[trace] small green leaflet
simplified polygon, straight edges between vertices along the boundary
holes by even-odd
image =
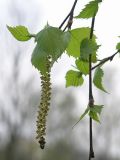
[[[91,1],[89,4],[88,3],[82,11],[81,11],[79,15],[74,18],[85,18],[86,19],[94,17],[97,13],[98,11],[98,5],[99,1],[97,0],[93,0],[95,1]]]
[[[95,106],[91,107],[90,108],[89,116],[94,120],[95,120],[95,121],[100,123],[99,116],[101,114],[103,107],[103,105],[93,105]]]
[[[68,32],[64,32],[57,28],[53,27],[47,25],[45,28],[36,35],[35,40],[37,43],[37,44],[32,54],[31,62],[35,67],[36,68],[44,74],[46,73],[46,57],[50,55],[52,56],[52,64],[60,57],[65,50],[69,42],[70,38],[70,33]]]
[[[80,51],[81,55],[80,53],[80,59],[82,59],[84,61],[89,61],[89,55],[93,54],[94,52],[95,54],[99,46],[97,45],[95,41],[94,41],[90,39],[86,38],[82,40],[80,47]]]
[[[72,128],[74,128],[86,115],[86,113],[87,115],[90,110],[90,107],[87,107],[83,114],[81,115],[79,120],[76,122]]]
[[[83,84],[84,80],[81,73],[77,71],[71,70],[69,70],[66,74],[66,78],[65,76],[66,80],[66,87],[75,86],[73,87],[81,86]]]
[[[100,122],[99,117],[97,113],[92,111],[90,111],[89,114],[90,117],[97,122],[101,123]]]
[[[94,85],[101,90],[107,93],[107,92],[104,88],[102,84],[102,79],[104,74],[103,70],[99,67],[95,70],[93,81]]]
[[[82,120],[85,116],[90,110],[90,107],[87,107],[87,108],[83,114],[81,115],[79,120]]]
[[[71,35],[70,43],[69,44],[66,50],[68,55],[73,56],[75,58],[79,58],[81,53],[80,52],[80,45],[83,39],[88,38],[89,38],[90,32],[90,28],[86,27],[84,28],[80,28],[74,29],[70,31]],[[97,60],[96,53],[94,54],[92,54],[92,62],[96,62]],[[93,39],[94,42],[96,38],[96,37],[94,34]]]
[[[31,34],[29,33],[27,28],[23,26],[19,26],[13,27],[7,26],[8,29],[14,37],[15,38],[19,41],[27,41],[31,39]]]
[[[103,105],[95,105],[91,107],[88,106],[82,115],[81,115],[79,120],[78,121],[78,123],[77,121],[73,127],[79,123],[79,122],[80,121],[88,114],[91,118],[97,122],[101,123],[100,122],[99,117],[102,111],[103,107]]]
[[[103,105],[94,105],[94,106],[90,108],[90,111],[98,113],[100,115],[102,111],[103,107]]]
[[[89,72],[89,63],[81,60],[79,59],[78,58],[75,62],[78,70],[79,70],[85,75],[87,75]]]

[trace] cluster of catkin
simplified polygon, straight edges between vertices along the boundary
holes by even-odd
[[[37,136],[36,138],[38,139],[41,149],[44,149],[45,145],[46,141],[45,143],[46,127],[46,121],[49,109],[51,96],[51,85],[50,78],[51,62],[51,58],[49,55],[46,60],[46,67],[47,69],[46,74],[43,75],[42,73],[41,78],[41,85],[42,89],[41,94],[41,99],[38,112],[37,119],[37,129],[36,134],[37,132]]]

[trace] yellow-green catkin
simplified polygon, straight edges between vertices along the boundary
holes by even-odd
[[[46,127],[46,121],[49,109],[51,96],[51,85],[50,78],[51,62],[51,58],[52,57],[48,56],[46,62],[46,66],[47,70],[45,75],[41,75],[41,85],[42,89],[41,94],[41,99],[38,112],[37,121],[36,120],[37,124],[37,129],[36,134],[37,132],[37,136],[36,138],[38,139],[41,149],[44,149],[45,145],[46,141],[45,143]]]

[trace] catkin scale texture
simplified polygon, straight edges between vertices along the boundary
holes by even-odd
[[[49,109],[51,97],[51,89],[50,74],[51,62],[51,58],[49,55],[46,59],[46,66],[47,70],[45,75],[42,74],[41,77],[41,88],[42,86],[41,94],[41,98],[38,112],[37,119],[36,124],[37,122],[37,128],[36,132],[37,134],[36,139],[38,139],[41,149],[44,149],[45,145],[46,141],[45,143],[46,127],[46,121]]]

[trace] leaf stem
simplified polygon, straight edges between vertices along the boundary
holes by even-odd
[[[118,51],[114,53],[114,54],[110,56],[105,58],[98,63],[98,64],[91,68],[91,70],[93,70],[102,65],[108,61],[112,61],[115,56],[120,52],[120,50],[118,50]]]

